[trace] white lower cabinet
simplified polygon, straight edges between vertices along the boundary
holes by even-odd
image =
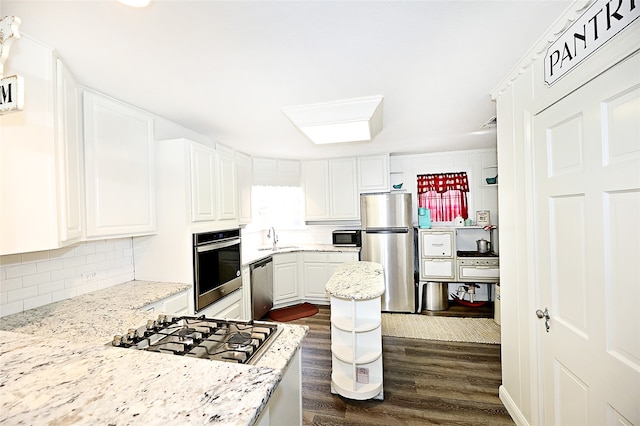
[[[299,348],[292,358],[284,373],[281,381],[276,388],[255,424],[259,426],[302,425],[302,403],[301,380],[301,354]]]
[[[306,301],[326,304],[329,303],[329,297],[325,288],[327,283],[335,271],[341,264],[358,260],[358,252],[309,252],[303,254],[303,272],[304,298]]]
[[[331,391],[351,399],[362,400],[374,398],[383,399],[383,372],[381,318],[381,297],[366,300],[344,299],[331,296],[331,335],[332,369]]]
[[[174,315],[191,315],[189,291],[186,290],[158,301],[144,307],[143,310],[150,312],[157,312]]]
[[[281,307],[288,304],[292,304],[292,302],[296,302],[300,299],[299,284],[299,278],[300,270],[298,253],[280,253],[272,256],[273,262],[274,303],[274,308]]]
[[[197,312],[197,316],[204,315],[209,318],[229,319],[240,320],[243,318],[243,288],[240,288],[218,301],[202,310]]]

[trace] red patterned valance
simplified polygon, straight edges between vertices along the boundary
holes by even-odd
[[[433,191],[439,193],[443,193],[450,190],[457,190],[465,192],[469,192],[469,188],[467,176],[465,172],[460,172],[456,173],[449,173],[417,175],[418,194]]]

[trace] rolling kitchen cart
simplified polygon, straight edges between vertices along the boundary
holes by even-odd
[[[360,400],[373,399],[383,400],[383,374],[381,320],[381,296],[385,290],[383,270],[380,264],[372,262],[350,262],[342,265],[328,281],[326,288],[331,297],[331,341],[332,361],[331,392],[352,399]]]

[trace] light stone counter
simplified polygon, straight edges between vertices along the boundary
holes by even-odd
[[[364,300],[373,299],[380,296],[384,293],[385,289],[383,269],[379,263],[363,261],[346,263],[340,266],[326,284],[326,291],[332,296],[343,299]]]
[[[243,249],[242,254],[242,266],[245,267],[275,254],[297,252],[354,252],[359,253],[361,249],[358,247],[345,247],[323,244],[313,244],[287,245],[283,244],[282,247],[275,250],[270,249],[260,250],[256,248]]]
[[[126,283],[50,304],[8,316],[0,318],[0,330],[11,331],[47,337],[54,336],[65,341],[104,344],[110,341],[115,334],[123,334],[130,328],[137,328],[145,324],[150,317],[150,313],[139,310],[145,306],[190,288],[191,284],[141,281],[131,281]]]
[[[138,309],[189,288],[187,284],[134,281],[19,313],[0,319],[0,348],[0,424],[36,423],[51,424],[208,424],[251,425],[256,421],[282,377],[283,373],[308,331],[307,327],[279,323],[280,334],[254,366],[243,365],[110,347],[109,343],[114,335],[145,324],[151,314]]]

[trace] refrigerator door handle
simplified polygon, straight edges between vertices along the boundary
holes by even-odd
[[[363,230],[368,234],[390,234],[409,233],[409,228],[369,228]]]

